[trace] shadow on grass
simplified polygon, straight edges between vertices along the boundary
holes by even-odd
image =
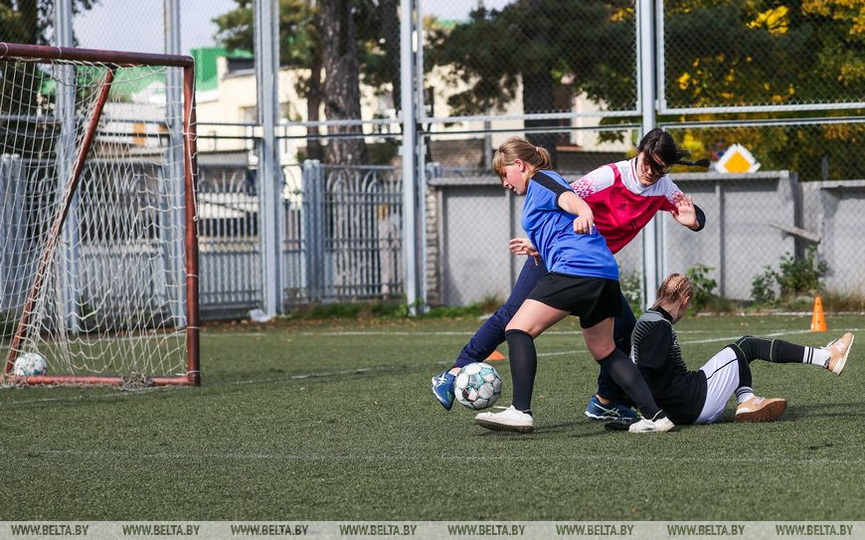
[[[788,406],[784,413],[776,420],[767,423],[777,423],[794,422],[811,418],[826,418],[857,419],[861,418],[861,412],[865,406],[865,402],[859,401],[856,402],[816,403],[792,404],[788,402]],[[739,424],[746,425],[755,423],[753,422],[736,422],[735,417],[735,409],[729,408],[723,413],[719,420],[713,423],[718,425]]]
[[[477,426],[484,431],[478,435],[485,436],[498,436],[508,437],[516,439],[537,440],[552,439],[561,440],[563,434],[571,438],[581,439],[592,438],[606,435],[611,432],[605,431],[603,422],[592,422],[579,419],[575,420],[555,423],[550,423],[536,424],[534,432],[528,433],[523,433],[489,430]]]

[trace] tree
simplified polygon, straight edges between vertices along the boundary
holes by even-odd
[[[319,121],[323,94],[322,83],[323,58],[321,53],[318,15],[310,0],[279,0],[279,62],[281,66],[307,70],[309,75],[298,80],[297,92],[307,100],[307,120],[311,123]],[[236,0],[238,8],[212,19],[219,29],[215,37],[217,41],[229,49],[254,50],[254,17],[252,0]],[[319,131],[317,126],[308,126],[307,131],[307,155],[309,159],[323,160]]]
[[[27,136],[34,131],[57,129],[54,125],[45,123],[37,119],[38,113],[47,107],[47,102],[38,95],[40,82],[45,76],[35,63],[3,63],[0,68],[0,130],[7,132],[5,143],[8,150],[14,149],[25,158],[37,153],[52,150],[46,145],[39,148],[33,147]],[[53,26],[54,0],[0,0],[0,34],[4,41],[37,45],[47,45],[50,41],[50,31]],[[97,0],[73,0],[73,13],[78,13],[92,8]],[[15,126],[11,129],[4,129],[8,125]]]
[[[353,119],[361,119],[358,50],[351,0],[333,0],[324,2],[319,5],[320,12],[325,74],[325,112],[328,120]],[[362,126],[354,125],[350,126],[330,125],[327,130],[332,137],[329,142],[326,152],[328,162],[348,165],[365,164],[368,160],[366,145],[362,136]]]
[[[862,21],[862,0],[665,0],[664,5],[664,51],[663,82],[668,107],[811,104],[860,101],[865,92],[865,25]],[[466,91],[453,92],[447,101],[455,114],[483,114],[498,111],[523,92],[522,104],[525,114],[568,111],[555,103],[555,94],[584,92],[592,100],[612,110],[631,110],[636,102],[634,3],[614,0],[516,0],[501,10],[473,10],[469,22],[433,31],[428,57],[434,65],[451,67],[450,83],[456,88],[468,84]],[[819,177],[822,158],[845,159],[851,144],[865,140],[865,127],[855,123],[746,131],[739,127],[689,130],[687,138],[691,152],[707,155],[718,141],[741,142],[757,149],[765,168],[793,168],[808,177]],[[689,116],[689,120],[727,120],[816,116],[858,115],[864,111],[849,110],[750,114],[717,113]],[[829,175],[861,178],[865,167],[849,157],[846,170]],[[606,118],[603,123],[634,122],[635,118]],[[671,116],[660,120],[673,123],[679,118]],[[527,132],[535,126],[527,122]]]
[[[469,89],[451,95],[447,101],[455,114],[482,114],[501,109],[515,98],[521,85],[523,112],[527,114],[567,111],[554,102],[555,91],[564,87],[566,79],[574,81],[567,89],[570,94],[586,92],[590,98],[605,102],[609,107],[633,106],[635,95],[634,19],[632,10],[616,0],[591,0],[576,2],[569,0],[518,0],[500,10],[477,9],[471,12],[469,22],[431,32],[431,56],[433,65],[452,66],[450,82],[455,85],[469,81]],[[543,129],[556,125],[544,120],[527,120],[526,125],[529,139],[554,151],[556,134],[533,133],[532,129]]]
[[[399,109],[399,20],[397,14],[398,0],[345,0],[322,2],[310,0],[280,0],[280,62],[282,66],[308,70],[308,76],[299,79],[299,91],[307,100],[307,120],[317,122],[323,103],[328,120],[360,119],[359,88],[360,76],[368,84],[385,92],[392,87],[395,104]],[[215,38],[227,48],[253,50],[253,25],[252,0],[236,0],[239,8],[214,19],[220,30]],[[345,158],[366,160],[367,151],[358,126],[351,129],[340,127],[328,130],[333,134],[326,161],[336,163]],[[307,157],[322,160],[319,144],[320,135],[317,127],[309,126],[308,130]],[[323,22],[322,17],[328,17],[328,24]]]
[[[679,0],[665,3],[665,51],[666,97],[671,106],[781,105],[860,101],[865,89],[865,35],[860,13],[862,2],[858,0],[790,0],[778,2]],[[858,124],[828,124],[767,129],[721,128],[690,132],[693,153],[708,153],[716,142],[740,142],[755,150],[765,169],[795,169],[804,178],[820,178],[823,158],[844,160],[851,147],[865,140],[865,130]],[[848,160],[843,171],[836,169],[835,176],[861,179],[865,168],[855,160]],[[765,114],[775,118],[827,115],[825,111]],[[752,118],[750,114],[726,114],[725,119]],[[857,111],[848,110],[837,114],[856,115]],[[693,119],[711,119],[713,115],[700,115]]]
[[[28,44],[49,45],[49,30],[53,27],[54,7],[54,0],[0,0],[0,33],[4,41]],[[91,9],[100,0],[73,0],[72,9],[75,14]]]
[[[399,0],[363,0],[355,2],[357,8],[355,18],[361,52],[360,61],[361,71],[365,84],[384,93],[390,89],[395,109],[401,109],[400,48],[400,37]]]

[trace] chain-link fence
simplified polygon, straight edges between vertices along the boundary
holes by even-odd
[[[494,148],[509,136],[522,135],[552,151],[555,167],[573,180],[598,166],[632,156],[641,134],[654,125],[664,126],[696,158],[719,160],[736,143],[752,153],[751,173],[727,175],[674,170],[674,179],[707,211],[708,229],[693,239],[665,217],[648,247],[642,234],[618,255],[623,274],[644,276],[651,289],[662,273],[704,266],[722,296],[752,301],[754,281],[787,260],[806,261],[812,250],[827,266],[821,284],[834,293],[863,296],[855,221],[861,213],[863,121],[862,32],[857,14],[840,2],[545,0],[354,0],[350,2],[199,0],[144,0],[131,7],[126,2],[39,1],[30,13],[25,2],[0,18],[4,39],[56,43],[71,16],[74,44],[85,47],[192,53],[197,61],[202,311],[210,316],[235,316],[275,300],[276,312],[304,303],[384,300],[457,305],[506,296],[521,263],[507,252],[507,239],[519,233],[520,201],[501,188],[489,168]]]
[[[663,72],[661,88],[661,110],[693,111],[744,110],[789,110],[862,109],[865,78],[861,69],[861,56],[865,43],[861,35],[860,6],[844,2],[781,2],[766,0],[736,0],[713,2],[695,2],[691,0],[668,0],[658,5],[660,33],[663,46],[658,49]]]

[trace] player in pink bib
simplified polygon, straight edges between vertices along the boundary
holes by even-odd
[[[674,182],[666,175],[660,177],[653,183],[647,185],[641,182],[641,176],[637,168],[639,160],[635,158],[600,167],[571,184],[575,193],[586,201],[593,210],[595,225],[605,237],[611,252],[615,254],[628,244],[659,211],[671,212],[677,221],[695,230],[697,216],[695,208]]]

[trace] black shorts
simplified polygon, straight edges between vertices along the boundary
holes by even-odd
[[[551,307],[569,312],[580,318],[580,327],[589,328],[610,317],[618,317],[622,314],[621,295],[619,281],[602,278],[573,276],[550,272],[543,277],[531,292],[528,297]]]

